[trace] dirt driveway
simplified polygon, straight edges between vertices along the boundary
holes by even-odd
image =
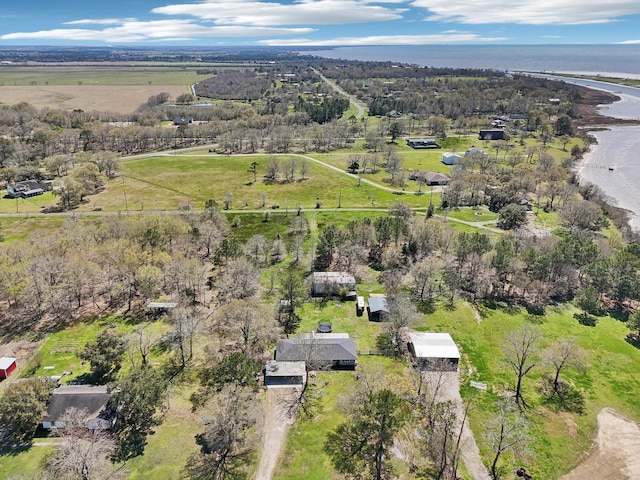
[[[638,478],[640,474],[640,426],[618,414],[613,409],[605,408],[600,411],[597,418],[598,422],[598,432],[595,440],[584,462],[571,472],[560,479],[562,480],[604,479],[611,480],[628,480]]]
[[[264,411],[263,415],[264,423],[262,433],[262,448],[255,480],[271,480],[277,462],[285,442],[288,429],[293,422],[293,418],[288,413],[287,405],[290,400],[292,393],[290,388],[269,388],[266,392],[266,399],[264,403]]]
[[[453,401],[457,408],[457,415],[459,419],[464,418],[464,405],[460,393],[460,387],[459,372],[425,372],[424,376],[437,376],[437,379],[426,379],[424,382],[431,385],[438,384],[437,393],[437,401]],[[471,477],[475,480],[490,480],[491,478],[488,471],[482,462],[477,444],[467,421],[465,421],[462,434],[461,447],[460,451],[462,461]]]

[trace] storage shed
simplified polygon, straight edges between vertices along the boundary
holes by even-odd
[[[446,165],[454,165],[458,163],[462,158],[462,156],[456,153],[446,152],[442,154],[442,163]]]
[[[16,358],[10,357],[0,357],[0,379],[6,379],[16,368]]]
[[[429,370],[457,370],[460,357],[458,348],[449,333],[420,332],[409,332],[410,341],[408,347],[411,354],[422,369]]]
[[[368,315],[370,321],[384,321],[388,320],[389,310],[387,301],[386,297],[382,296],[370,296],[368,300]]]

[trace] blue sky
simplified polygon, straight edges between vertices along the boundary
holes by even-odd
[[[178,45],[201,46],[230,45],[303,45],[308,46],[365,45],[476,44],[608,44],[617,43],[640,44],[640,1],[636,0],[467,0],[197,0],[179,2],[168,0],[112,0],[105,2],[86,0],[21,0],[3,3],[0,13],[0,45]]]

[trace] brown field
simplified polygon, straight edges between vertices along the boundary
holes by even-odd
[[[13,105],[24,101],[38,108],[46,107],[65,110],[81,109],[85,111],[101,111],[121,113],[131,113],[151,96],[167,91],[173,99],[184,93],[188,93],[188,89],[184,86],[174,85],[125,85],[53,85],[51,86],[0,86],[0,104]]]

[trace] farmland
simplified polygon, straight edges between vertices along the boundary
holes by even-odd
[[[173,98],[190,91],[188,86],[204,78],[196,73],[195,68],[181,68],[177,66],[70,66],[66,65],[57,67],[32,66],[28,67],[10,66],[2,66],[0,70],[2,77],[0,84],[0,104],[15,104],[21,102],[26,102],[38,108],[48,108],[68,110],[79,109],[87,111],[97,111],[123,113],[131,113],[151,96],[166,91]]]

